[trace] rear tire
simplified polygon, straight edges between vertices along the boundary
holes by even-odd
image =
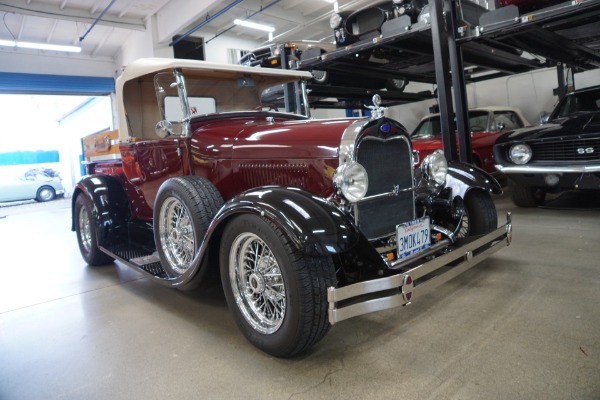
[[[41,202],[51,201],[52,200],[56,198],[56,193],[54,189],[50,186],[43,186],[38,189],[38,190],[36,194],[36,201]]]
[[[545,190],[538,188],[531,187],[519,184],[509,179],[508,185],[511,194],[511,198],[513,202],[516,206],[523,207],[535,207],[540,205],[544,202],[546,194]]]
[[[320,85],[325,85],[329,83],[329,72],[322,70],[313,70],[311,72],[313,76],[313,82]]]
[[[460,229],[458,233],[458,238],[481,235],[491,232],[497,228],[497,213],[494,202],[489,193],[482,190],[471,190],[466,195],[464,202],[464,211]]]
[[[387,80],[385,85],[388,90],[392,91],[403,92],[408,84],[408,80],[404,78],[399,78],[401,79],[391,79]]]
[[[244,214],[230,221],[223,233],[220,254],[221,277],[224,291],[228,305],[239,328],[249,341],[264,352],[279,357],[290,357],[307,350],[323,338],[330,328],[328,316],[327,287],[336,286],[335,270],[331,256],[309,258],[296,249],[289,237],[271,222],[256,215]]]
[[[80,194],[76,199],[74,209],[74,222],[77,239],[81,254],[88,265],[93,266],[105,265],[114,261],[114,258],[105,253],[98,247],[97,240],[97,228],[95,224],[96,219],[91,202],[84,194]]]

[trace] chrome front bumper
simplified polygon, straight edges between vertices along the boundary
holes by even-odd
[[[515,165],[505,166],[496,164],[495,168],[499,171],[505,174],[518,173],[589,173],[600,172],[600,165],[572,166],[548,166],[526,165],[519,166]]]
[[[465,245],[397,275],[358,283],[340,288],[328,287],[329,321],[332,325],[346,319],[365,314],[410,304],[415,295],[421,295],[431,290],[466,271],[504,247],[510,245],[512,237],[512,227],[511,214],[508,212],[506,224],[487,234]],[[369,294],[374,294],[386,291],[381,296],[364,301],[352,303],[352,299]],[[446,272],[427,278],[428,275],[461,259],[459,263],[449,268]],[[348,305],[338,305],[343,301],[349,303]],[[390,294],[388,290],[397,290],[397,292]],[[486,248],[476,253],[477,249]]]

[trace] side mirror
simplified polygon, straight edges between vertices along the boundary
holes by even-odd
[[[156,124],[155,128],[155,132],[157,136],[161,138],[165,138],[174,134],[173,126],[171,122],[165,120],[161,120]]]
[[[498,131],[500,131],[504,130],[506,126],[505,123],[501,122],[498,122],[496,125]]]
[[[549,122],[550,116],[550,115],[545,112],[543,112],[540,118],[540,122],[541,124],[545,124]]]

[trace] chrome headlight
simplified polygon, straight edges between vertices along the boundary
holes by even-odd
[[[448,166],[447,161],[443,153],[443,151],[438,149],[432,153],[425,157],[421,165],[421,169],[424,177],[429,181],[436,184],[441,185],[445,182],[448,171]]]
[[[274,45],[270,48],[272,56],[279,56],[281,52],[281,46],[279,45]]]
[[[335,13],[331,15],[330,20],[330,27],[333,29],[339,28],[342,22],[342,17],[340,14],[336,13]]]
[[[358,202],[366,195],[368,188],[368,176],[364,167],[359,163],[351,161],[340,165],[336,170],[333,176],[334,189],[350,202]]]
[[[516,144],[510,147],[509,154],[509,158],[516,164],[522,165],[527,163],[531,160],[532,156],[532,151],[529,145],[525,144]]]

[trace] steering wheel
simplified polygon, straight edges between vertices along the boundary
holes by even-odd
[[[277,107],[273,104],[262,104],[256,107],[255,108],[256,111],[261,111],[266,109],[266,111],[273,111],[277,112],[279,111]]]

